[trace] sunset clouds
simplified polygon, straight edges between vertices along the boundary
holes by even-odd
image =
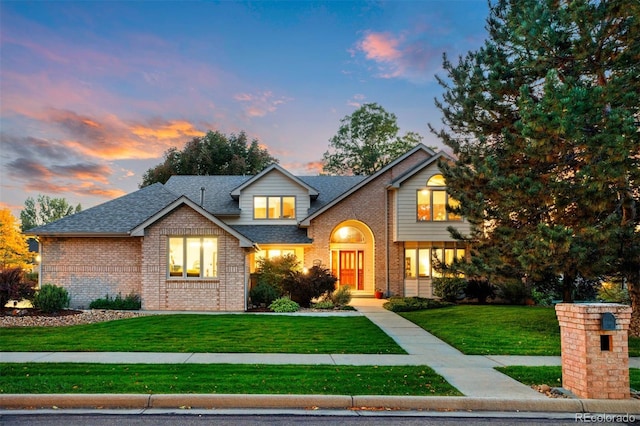
[[[407,33],[395,34],[387,32],[381,33],[367,32],[356,45],[357,50],[364,54],[366,59],[376,64],[376,76],[385,79],[401,78],[418,82],[426,81],[433,78],[433,73],[427,72],[430,70],[435,71],[439,65],[441,53],[429,43],[423,34],[412,37]]]
[[[402,130],[425,133],[427,122],[438,120],[431,101],[438,90],[432,83],[443,50],[455,55],[470,47],[468,40],[482,41],[486,5],[471,0],[461,9],[442,2],[396,2],[364,5],[355,1],[326,3],[296,2],[247,4],[239,2],[67,2],[54,0],[45,2],[0,2],[0,207],[9,207],[17,216],[26,198],[41,194],[65,198],[72,204],[81,203],[85,208],[136,190],[145,171],[161,162],[165,152],[172,147],[180,149],[190,140],[212,130],[235,134],[244,130],[251,139],[255,138],[290,171],[299,174],[317,174],[323,169],[320,161],[330,138],[337,131],[340,119],[365,102],[377,102],[398,115]]]

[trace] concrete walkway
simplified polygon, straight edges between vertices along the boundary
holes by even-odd
[[[351,304],[393,339],[406,351],[407,355],[342,354],[222,353],[153,353],[131,352],[8,352],[0,353],[0,362],[17,363],[34,362],[119,363],[172,363],[217,364],[227,363],[244,364],[382,365],[426,365],[432,368],[467,397],[510,399],[543,400],[547,397],[495,370],[495,366],[516,365],[561,365],[560,356],[541,357],[537,356],[472,356],[464,354],[402,317],[382,307],[384,300],[372,299],[354,299]],[[630,366],[640,368],[640,359],[630,359]]]
[[[505,375],[498,372],[492,368],[500,365],[495,361],[483,356],[467,356],[406,319],[394,313],[383,308],[381,301],[374,299],[358,299],[353,305],[392,338],[411,355],[419,359],[421,364],[428,365],[466,396],[475,397],[517,398],[546,399],[547,397],[525,385]]]

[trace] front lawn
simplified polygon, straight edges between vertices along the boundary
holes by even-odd
[[[362,316],[338,317],[317,317],[245,314],[214,315],[180,314],[176,315],[156,315],[92,324],[63,327],[30,327],[0,328],[0,351],[41,352],[55,351],[70,352],[160,352],[241,353],[360,354],[405,354],[406,352],[368,319]]]
[[[308,394],[461,396],[459,392],[428,366],[352,366],[302,365],[166,364],[162,365],[134,364],[121,365],[64,363],[48,364],[35,363],[17,364],[0,364],[0,393],[140,393],[147,394],[170,393],[225,394]]]
[[[510,366],[506,367],[496,367],[497,370],[507,375],[520,382],[530,386],[535,385],[547,384],[552,387],[558,387],[562,386],[561,378],[562,374],[562,370],[561,366],[540,366],[536,367],[528,366]],[[636,390],[640,390],[640,369],[629,368],[630,384],[630,388]]]
[[[554,308],[548,307],[510,306],[496,305],[459,305],[447,308],[400,313],[404,317],[468,355],[560,355],[560,331]],[[640,338],[631,337],[629,341],[629,356],[640,356]]]

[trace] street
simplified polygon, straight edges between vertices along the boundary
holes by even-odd
[[[406,412],[399,413],[353,412],[342,414],[337,412],[308,414],[302,413],[281,413],[245,414],[239,413],[217,414],[203,410],[186,413],[172,412],[152,414],[138,412],[115,414],[104,412],[94,412],[77,410],[76,412],[21,412],[0,414],[0,423],[4,426],[51,426],[73,426],[77,425],[110,426],[115,424],[148,426],[175,425],[187,426],[196,425],[213,425],[228,426],[234,425],[259,426],[273,425],[282,426],[296,426],[300,425],[325,426],[337,424],[346,426],[381,425],[423,426],[450,425],[518,425],[527,426],[550,425],[579,425],[574,415],[563,413],[519,413],[514,416],[506,413],[440,413]],[[614,422],[598,422],[604,425],[625,425],[634,423]]]

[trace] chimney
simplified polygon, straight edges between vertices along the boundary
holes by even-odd
[[[201,193],[200,200],[200,206],[202,207],[204,203],[205,191],[205,187],[201,187],[200,189]]]

